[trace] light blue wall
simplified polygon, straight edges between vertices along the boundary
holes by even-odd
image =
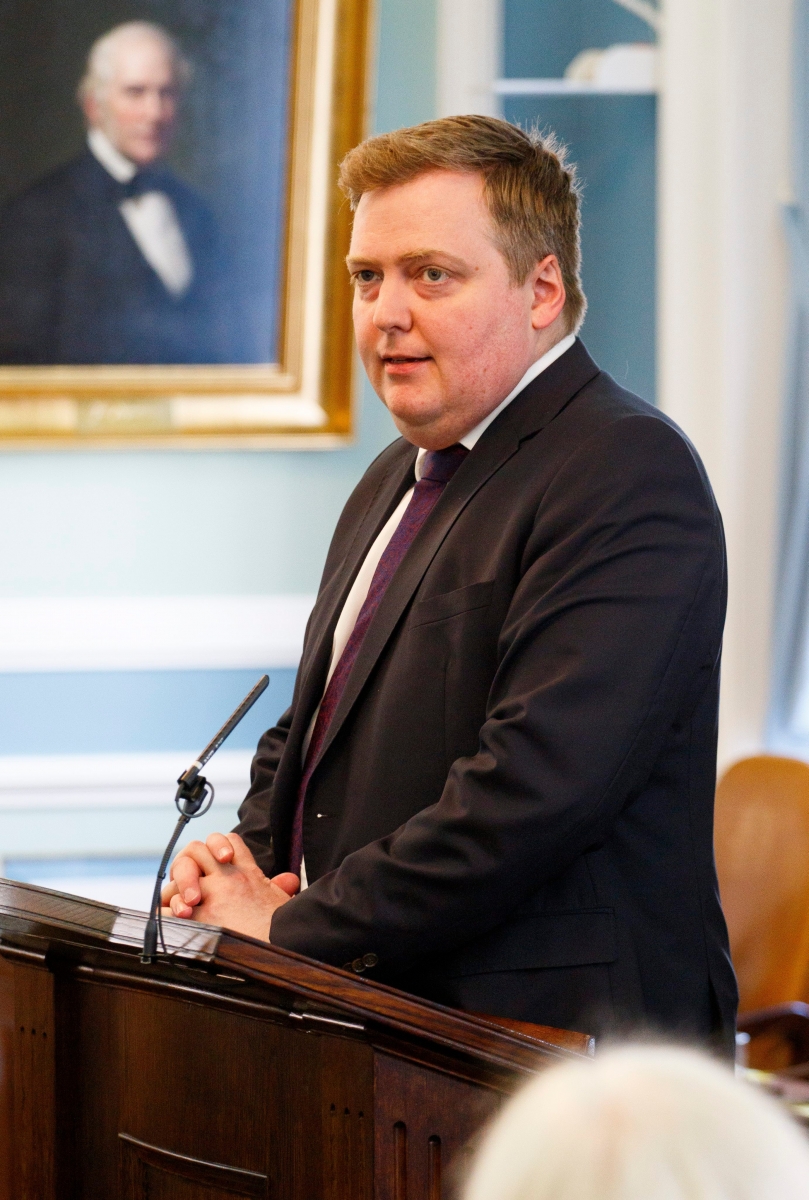
[[[375,132],[382,132],[432,119],[435,115],[436,79],[436,0],[381,0],[378,4],[379,24],[377,71],[378,84],[375,117]]]
[[[200,751],[264,672],[258,668],[247,670],[195,670],[11,673],[0,676],[0,755],[21,755],[166,752],[175,750]],[[262,732],[290,705],[295,675],[295,670],[268,668],[270,686],[226,742],[229,750],[254,748]]]

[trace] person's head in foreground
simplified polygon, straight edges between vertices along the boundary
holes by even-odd
[[[730,1070],[694,1050],[639,1045],[604,1050],[593,1062],[570,1062],[542,1073],[513,1098],[488,1131],[463,1192],[463,1200],[806,1200],[809,1196],[809,1144],[800,1129],[773,1099],[736,1079]]]
[[[531,365],[582,322],[586,306],[580,280],[579,199],[574,170],[553,138],[529,133],[500,119],[471,115],[443,119],[371,138],[350,151],[341,164],[340,183],[355,211],[348,265],[354,289],[354,326],[359,351],[370,380],[401,431],[411,442],[428,449],[444,449],[469,432],[510,393]]]
[[[120,154],[142,168],[149,165],[167,153],[175,127],[180,92],[191,70],[170,35],[158,25],[143,21],[131,21],[113,28],[94,43],[89,54],[85,74],[79,86],[79,98],[89,129],[101,130]]]

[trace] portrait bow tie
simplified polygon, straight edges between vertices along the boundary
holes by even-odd
[[[127,182],[112,181],[115,195],[119,202],[124,200],[138,197],[146,193],[156,191],[165,191],[165,182],[160,171],[145,169],[139,171]]]

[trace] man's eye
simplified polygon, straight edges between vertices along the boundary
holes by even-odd
[[[428,282],[440,283],[446,278],[446,272],[440,268],[434,267],[429,267],[424,270],[424,275]]]
[[[357,272],[354,277],[355,281],[362,284],[372,284],[376,278],[376,273],[370,269],[366,269]]]

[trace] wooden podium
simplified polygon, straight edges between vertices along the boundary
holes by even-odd
[[[170,959],[148,966],[139,960],[146,915],[0,879],[0,1200],[231,1200],[238,1197],[296,1200],[433,1200],[449,1196],[469,1139],[523,1079],[554,1059],[592,1052],[586,1036],[549,1031],[542,1037],[508,1031],[497,1024],[426,1002],[354,975],[213,927],[168,919],[163,925]]]

